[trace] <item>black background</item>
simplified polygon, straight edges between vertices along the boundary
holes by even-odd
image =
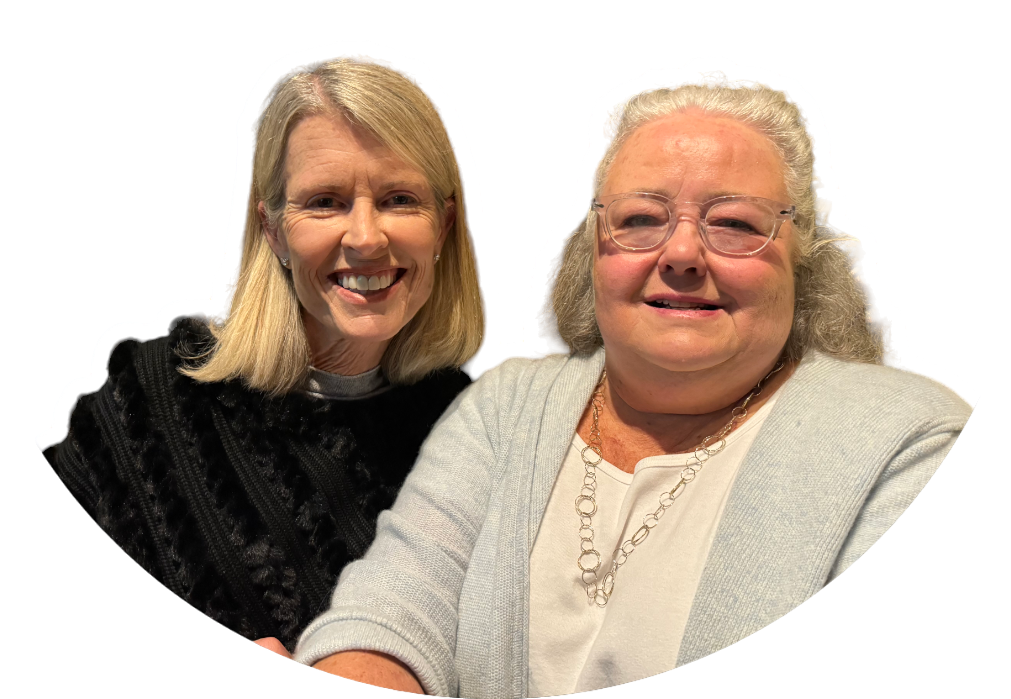
[[[30,147],[41,164],[27,194],[50,213],[29,220],[28,246],[41,253],[24,281],[26,296],[43,305],[31,313],[36,340],[29,363],[40,370],[31,436],[50,425],[53,406],[68,381],[88,374],[95,341],[111,325],[125,321],[151,322],[164,304],[178,298],[208,295],[211,278],[220,261],[236,162],[235,124],[250,90],[270,62],[307,44],[274,45],[269,52],[228,51],[213,43],[190,46],[182,55],[166,42],[139,42],[120,51],[94,49],[62,83],[64,108],[29,117]],[[912,670],[897,660],[916,657],[940,675],[970,656],[963,639],[990,585],[959,526],[977,517],[961,486],[959,465],[970,464],[970,427],[929,486],[889,534],[828,589],[779,622],[713,657],[675,673],[676,682],[739,678],[762,686],[756,667],[780,689],[805,686],[800,676],[814,673],[833,689],[880,671],[901,682]],[[931,71],[907,71],[901,63],[876,75],[854,66],[764,61],[759,56],[737,56],[739,63],[757,63],[798,78],[819,101],[831,132],[834,169],[849,200],[848,215],[874,229],[883,250],[880,266],[894,300],[905,313],[910,341],[920,355],[949,367],[981,388],[980,367],[961,332],[967,315],[950,310],[952,281],[961,277],[950,221],[918,217],[912,231],[899,203],[948,187],[959,158],[944,139],[952,121],[913,116],[937,78]],[[290,691],[300,691],[311,674],[284,663],[199,614],[155,583],[86,517],[38,455],[30,472],[42,495],[20,538],[31,553],[24,567],[33,599],[25,636],[36,660],[115,681],[108,667],[152,668],[162,683],[184,687],[206,672],[220,688],[246,677],[291,677]],[[586,122],[592,100],[618,83],[655,66],[683,64],[689,57],[675,54],[596,67],[578,48],[571,57],[482,49],[451,57],[427,44],[397,43],[406,54],[423,58],[455,101],[478,164],[502,307],[503,340],[520,340],[520,314],[535,253],[573,200],[577,167],[586,147]]]

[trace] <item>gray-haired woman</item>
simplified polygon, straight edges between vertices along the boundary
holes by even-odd
[[[553,295],[559,330],[573,352],[569,356],[506,363],[470,387],[429,438],[393,509],[380,517],[377,540],[363,560],[346,568],[328,611],[308,626],[295,658],[333,673],[383,686],[470,697],[549,696],[610,686],[670,669],[732,644],[789,611],[846,569],[891,525],[929,479],[961,430],[970,408],[952,392],[924,378],[881,366],[881,345],[845,256],[815,224],[812,149],[797,108],[772,89],[689,86],[640,94],[626,105],[614,140],[599,167],[590,214],[569,240]]]
[[[112,352],[107,383],[97,393],[83,396],[72,414],[68,439],[44,452],[59,476],[105,531],[150,573],[195,607],[248,638],[275,637],[289,647],[322,605],[345,564],[363,554],[373,538],[377,513],[391,504],[433,423],[470,380],[459,368],[481,345],[483,318],[458,169],[448,137],[433,105],[414,83],[393,70],[365,62],[338,59],[289,76],[278,84],[259,122],[240,274],[228,318],[221,325],[193,319],[177,320],[167,337],[143,343],[127,340]]]

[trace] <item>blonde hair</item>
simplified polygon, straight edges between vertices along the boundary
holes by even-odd
[[[483,312],[458,167],[447,133],[431,101],[410,79],[393,70],[373,63],[340,58],[288,75],[276,85],[258,125],[240,271],[228,318],[222,323],[209,323],[216,341],[205,356],[195,358],[182,372],[201,382],[241,378],[248,386],[273,394],[286,392],[304,383],[311,357],[292,277],[272,252],[263,233],[257,206],[263,200],[269,225],[280,225],[285,203],[285,157],[289,135],[297,123],[311,115],[341,116],[368,130],[397,155],[424,172],[443,217],[445,199],[454,199],[455,219],[442,248],[430,299],[392,340],[380,362],[385,376],[393,383],[411,384],[436,369],[460,366],[475,354],[483,338]]]
[[[783,353],[789,360],[798,361],[808,349],[817,349],[843,359],[872,363],[882,362],[883,346],[880,330],[869,322],[866,296],[853,274],[851,261],[837,243],[844,239],[816,222],[812,145],[799,110],[783,93],[761,85],[749,87],[732,87],[721,85],[687,85],[672,89],[661,89],[638,94],[625,104],[616,120],[615,135],[596,171],[594,193],[597,197],[617,154],[633,132],[646,123],[669,114],[696,110],[707,114],[732,118],[757,130],[770,140],[783,160],[785,185],[792,203],[796,206],[794,263],[795,301],[793,325]],[[574,353],[588,353],[603,345],[594,310],[593,269],[597,215],[592,210],[567,241],[552,293],[552,305],[560,335]]]

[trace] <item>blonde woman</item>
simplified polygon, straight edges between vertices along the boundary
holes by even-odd
[[[686,664],[751,634],[795,607],[851,565],[893,523],[934,472],[966,421],[970,409],[957,395],[925,378],[881,366],[881,345],[846,257],[815,224],[812,149],[799,112],[782,94],[768,88],[684,87],[641,94],[626,104],[615,137],[597,172],[589,215],[569,239],[553,295],[559,331],[571,349],[570,355],[507,362],[472,385],[435,428],[392,510],[381,517],[376,543],[363,560],[346,568],[327,612],[307,626],[294,658],[343,677],[399,689],[462,697],[554,696],[620,684]]]
[[[325,601],[344,565],[362,555],[374,537],[377,513],[391,504],[433,423],[470,380],[459,368],[481,345],[483,318],[458,169],[446,132],[432,104],[414,83],[393,70],[365,62],[338,59],[289,76],[278,84],[259,122],[240,274],[228,317],[221,324],[194,319],[177,320],[166,337],[148,342],[126,340],[111,353],[108,382],[96,393],[82,397],[72,413],[68,438],[44,452],[56,472],[101,527],[148,572],[197,609],[248,638],[275,637],[288,647]]]

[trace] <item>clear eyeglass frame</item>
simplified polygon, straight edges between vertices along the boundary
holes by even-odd
[[[611,241],[621,250],[632,252],[648,252],[665,244],[670,238],[678,222],[684,218],[684,214],[675,215],[676,210],[681,210],[686,206],[692,206],[696,208],[693,216],[696,220],[698,232],[707,248],[717,254],[734,257],[750,257],[758,254],[767,248],[776,238],[784,221],[796,221],[796,206],[761,197],[738,195],[717,197],[704,202],[676,201],[657,193],[631,192],[601,196],[591,201],[591,211],[597,213]],[[755,249],[742,252],[722,249],[714,243],[709,234],[708,215],[718,205],[735,203],[754,204],[767,208],[772,218],[772,226],[763,243]],[[666,231],[654,242],[646,246],[630,246],[620,243],[611,229],[607,212],[616,202],[628,199],[643,199],[661,203],[667,209],[668,219]]]

